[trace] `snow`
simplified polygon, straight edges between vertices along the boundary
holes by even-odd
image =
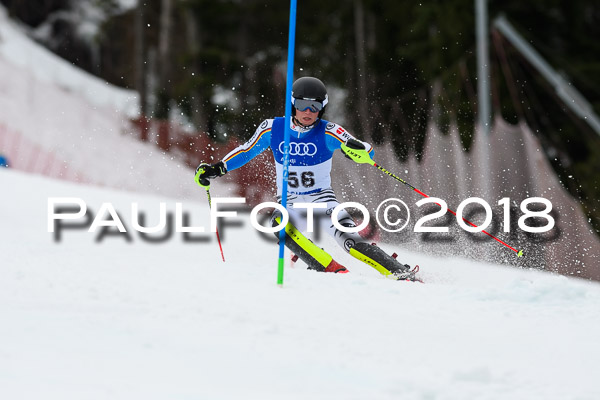
[[[136,92],[116,87],[78,69],[29,39],[14,21],[10,20],[4,7],[0,5],[0,154],[7,157],[10,165],[18,169],[87,182],[119,189],[184,197],[194,195],[193,172],[180,157],[163,151],[151,142],[142,142],[136,138],[138,130],[129,119],[137,115],[138,101]]]
[[[2,259],[0,271],[0,394],[7,399],[143,399],[186,398],[234,399],[243,398],[284,399],[596,399],[600,397],[596,368],[600,360],[600,284],[564,276],[449,258],[438,258],[396,250],[404,262],[420,264],[425,284],[393,281],[383,278],[375,271],[335,254],[352,272],[341,276],[307,271],[299,262],[293,268],[286,264],[283,287],[276,286],[277,246],[264,241],[248,223],[248,214],[240,214],[236,224],[222,229],[224,264],[212,232],[192,235],[207,241],[185,242],[180,232],[159,243],[144,242],[131,226],[131,204],[135,202],[148,216],[147,227],[157,224],[160,201],[172,211],[177,201],[191,217],[190,226],[210,226],[207,202],[191,202],[154,195],[143,195],[56,181],[7,169],[0,169],[0,186],[4,188],[0,210],[0,237]],[[96,214],[102,203],[111,202],[128,230],[131,242],[113,234],[96,241],[98,234],[83,229],[62,231],[60,243],[47,231],[48,197],[79,197]]]
[[[0,127],[20,135],[17,142],[3,135],[4,152],[19,148],[14,143],[36,143],[94,183],[123,190],[72,184],[0,167],[0,399],[255,399],[600,399],[596,368],[600,360],[600,284],[533,270],[525,270],[449,257],[438,258],[383,245],[406,263],[420,265],[425,284],[389,281],[325,241],[324,247],[352,271],[344,276],[307,271],[301,263],[286,266],[283,287],[276,286],[277,248],[251,228],[247,212],[221,230],[226,263],[222,262],[214,234],[158,233],[163,239],[151,243],[133,229],[131,205],[137,202],[150,227],[158,224],[161,201],[173,216],[178,201],[190,218],[189,225],[209,227],[209,211],[203,191],[192,184],[190,170],[149,144],[133,140],[127,118],[137,115],[137,94],[112,87],[78,70],[28,40],[0,7],[0,76],[11,79],[0,79]],[[94,218],[106,202],[114,206],[128,233],[104,236],[81,229],[60,230],[60,240],[48,230],[48,201],[56,196],[81,198]],[[211,189],[213,196],[232,196],[232,186],[220,183]],[[119,0],[123,7],[135,7],[135,0]],[[8,153],[18,166],[22,153]]]

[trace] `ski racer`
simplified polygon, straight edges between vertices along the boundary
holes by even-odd
[[[298,208],[293,208],[293,203],[324,203],[326,208],[314,209],[314,219],[319,221],[321,229],[330,234],[345,251],[374,268],[386,277],[398,280],[414,280],[417,269],[411,270],[410,266],[400,263],[377,246],[368,242],[355,232],[343,232],[334,227],[330,217],[333,209],[339,204],[331,185],[332,156],[335,150],[342,149],[349,158],[353,151],[361,151],[366,157],[372,157],[374,152],[372,146],[355,138],[339,125],[322,119],[328,102],[328,96],[326,88],[322,81],[313,77],[301,77],[294,82],[292,88],[292,116],[290,122],[281,117],[263,120],[249,140],[230,152],[220,161],[213,164],[201,163],[197,168],[195,178],[197,184],[206,188],[210,185],[210,179],[219,177],[244,165],[268,148],[272,151],[276,166],[277,200],[281,204],[285,123],[289,124],[292,131],[290,140],[287,208],[290,218],[286,226],[285,245],[312,269],[319,271],[342,273],[349,271],[338,263],[324,250],[316,245],[302,234],[307,231],[307,221]],[[353,229],[356,225],[347,211],[343,209],[337,216],[339,225]],[[276,209],[270,219],[274,227],[281,223],[281,213]]]

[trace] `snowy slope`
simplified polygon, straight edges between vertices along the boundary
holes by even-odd
[[[137,92],[116,87],[99,78],[92,75],[61,58],[29,38],[24,32],[24,28],[16,22],[9,18],[8,12],[4,6],[0,4],[0,57],[10,61],[14,65],[31,73],[32,77],[40,82],[57,86],[67,92],[74,93],[82,99],[99,108],[106,107],[124,114],[132,118],[137,116],[139,112],[139,101]],[[80,3],[79,7],[86,7]]]
[[[50,52],[27,37],[19,25],[10,19],[5,8],[0,5],[0,153],[8,158],[10,165],[17,169],[124,190],[190,198],[194,192],[193,173],[180,159],[157,148],[156,144],[140,142],[136,137],[139,133],[130,120],[137,115],[138,101],[136,92],[119,88],[81,70]]]
[[[7,170],[0,170],[1,203],[0,217],[0,397],[4,399],[518,399],[599,399],[597,368],[600,358],[600,285],[552,274],[476,263],[454,258],[441,259],[401,252],[400,259],[421,265],[426,284],[388,281],[373,270],[352,264],[347,275],[322,274],[286,266],[284,287],[275,285],[277,248],[261,239],[242,214],[239,226],[224,228],[225,264],[210,233],[210,242],[185,243],[179,233],[159,244],[143,242],[134,231],[130,242],[113,235],[95,243],[96,235],[82,230],[65,231],[59,243],[47,231],[48,197],[80,197],[96,213],[104,201],[112,203],[129,229],[131,225],[129,208],[134,201],[148,214],[148,227],[157,222],[159,203],[163,200],[171,210],[177,200],[74,185]],[[195,226],[208,226],[208,210],[205,203],[183,203]]]

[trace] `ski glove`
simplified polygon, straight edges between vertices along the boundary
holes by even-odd
[[[351,138],[345,144],[341,144],[341,148],[344,153],[346,157],[358,163],[366,163],[373,164],[373,162],[363,143],[355,139]]]
[[[200,186],[207,188],[210,186],[210,179],[216,178],[221,176],[227,173],[226,167],[222,161],[212,164],[202,163],[197,167],[195,177],[195,182]]]

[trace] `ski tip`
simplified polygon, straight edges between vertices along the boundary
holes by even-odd
[[[414,269],[411,271],[414,273],[413,277],[413,281],[415,282],[424,283],[424,281],[420,278],[415,276],[417,272],[419,272],[420,267],[418,266],[420,265],[415,265]]]
[[[415,282],[419,282],[423,283],[423,281],[415,275],[419,272],[419,265],[415,265],[414,269],[402,271],[404,272],[397,271],[385,276],[393,280],[402,281]]]
[[[519,250],[517,253],[517,257],[522,257],[524,254],[522,250]]]

